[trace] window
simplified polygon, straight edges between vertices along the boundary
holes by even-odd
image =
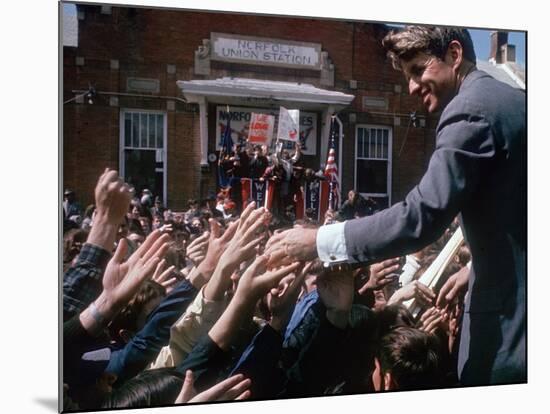
[[[372,197],[378,204],[380,208],[388,207],[391,203],[391,165],[392,143],[392,133],[391,128],[383,126],[365,125],[358,125],[356,129],[356,157],[355,180],[355,189],[364,196]]]
[[[134,186],[138,197],[142,190],[148,188],[155,196],[159,196],[165,204],[166,184],[166,164],[165,160],[166,124],[166,114],[162,112],[149,111],[121,110],[121,152],[120,156],[121,172],[127,182]]]

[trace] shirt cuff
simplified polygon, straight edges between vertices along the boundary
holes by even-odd
[[[338,223],[329,225],[321,226],[317,232],[316,243],[318,255],[321,260],[326,263],[333,264],[346,262],[350,259],[347,253],[344,229],[345,222]]]

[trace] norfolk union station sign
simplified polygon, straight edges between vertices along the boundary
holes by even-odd
[[[298,69],[321,70],[321,45],[314,43],[298,42],[283,40],[235,35],[229,34],[211,33],[211,44],[212,50],[211,59],[215,60],[231,62],[276,66]]]

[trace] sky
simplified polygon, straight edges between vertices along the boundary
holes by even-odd
[[[477,57],[481,60],[488,60],[490,49],[490,30],[470,29],[470,33],[473,41]],[[509,32],[508,43],[516,46],[516,62],[525,65],[525,50],[526,38],[524,32]],[[70,15],[76,15],[76,5],[64,3],[64,13]]]

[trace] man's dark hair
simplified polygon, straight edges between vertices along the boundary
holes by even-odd
[[[414,318],[410,311],[402,304],[386,305],[384,308],[375,312],[375,320],[376,318],[378,336],[381,338],[389,332],[398,327],[404,326],[409,327],[414,327],[415,323]]]
[[[393,64],[394,68],[401,70],[401,61],[409,61],[421,52],[443,59],[451,42],[456,40],[461,44],[464,52],[464,58],[475,64],[476,62],[476,57],[472,40],[469,33],[466,29],[450,27],[408,26],[400,31],[391,31],[382,39],[382,44]]]
[[[104,401],[102,408],[125,408],[148,407],[167,405],[173,405],[183,385],[183,380],[174,367],[143,371],[135,377],[124,383],[119,389],[113,390],[112,394]]]
[[[378,358],[380,362],[382,372],[390,372],[398,389],[403,390],[434,388],[442,385],[442,360],[441,345],[437,337],[415,328],[404,326],[400,326],[390,331],[382,337],[378,351]]]

